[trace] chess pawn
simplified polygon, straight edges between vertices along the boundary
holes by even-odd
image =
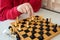
[[[18,29],[21,30],[21,26],[20,23]]]
[[[17,26],[17,22],[15,22],[15,26]]]
[[[16,21],[17,24],[19,21],[17,16]]]
[[[42,20],[43,20],[43,17],[41,15],[39,19]]]
[[[50,21],[51,23],[51,19],[50,17]]]
[[[31,20],[34,20],[33,16],[32,18],[31,16]]]
[[[29,22],[27,22],[27,27],[29,27],[29,24],[28,26]]]
[[[35,22],[38,22],[36,19]]]
[[[13,28],[10,29],[12,35],[13,33],[14,35],[14,26],[11,25]]]
[[[18,16],[16,19],[15,26],[17,26],[18,21],[19,23]]]

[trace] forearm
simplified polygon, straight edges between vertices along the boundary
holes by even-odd
[[[0,7],[0,20],[13,19],[14,19],[22,13],[18,12],[16,7],[13,7],[11,3],[12,3],[12,0],[0,0],[0,4],[1,2]]]
[[[14,19],[18,16],[22,14],[16,10],[18,9],[15,7],[11,9],[4,9],[1,11],[0,12],[0,20],[12,19]]]

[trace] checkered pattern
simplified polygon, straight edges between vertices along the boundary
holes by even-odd
[[[48,20],[48,18],[46,19],[42,18],[42,20],[39,16],[35,16],[34,19],[34,20],[29,21],[29,19],[25,19],[21,21],[19,21],[18,25],[19,23],[23,25],[19,26],[21,27],[21,30],[17,29],[17,30],[20,34],[20,36],[21,34],[23,38],[27,40],[46,40],[44,39],[48,38],[58,32],[59,30],[60,32],[59,28],[60,30],[60,28],[56,23],[55,25]],[[27,21],[28,23],[28,28],[27,25]]]

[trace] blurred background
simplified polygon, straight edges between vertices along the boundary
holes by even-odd
[[[60,0],[42,0],[42,7],[46,9],[51,10],[56,12],[60,12]]]

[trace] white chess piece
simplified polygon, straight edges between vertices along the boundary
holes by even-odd
[[[29,22],[27,22],[27,27],[29,27],[29,24],[28,26]]]

